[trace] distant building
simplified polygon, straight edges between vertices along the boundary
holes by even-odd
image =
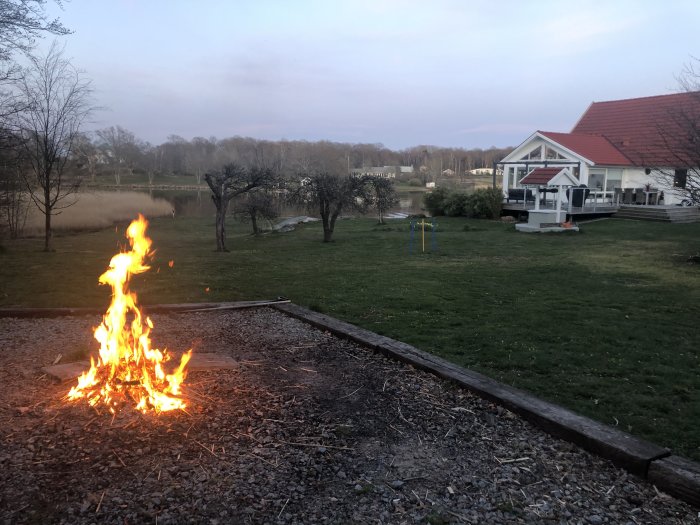
[[[467,174],[474,175],[493,175],[493,168],[475,168],[477,169],[468,170]]]
[[[413,166],[383,166],[381,167],[367,167],[357,168],[350,170],[351,175],[356,177],[363,176],[371,176],[390,179],[393,179],[400,175],[411,175],[414,171]]]
[[[455,171],[449,168],[444,170],[443,169],[442,174],[444,176],[453,176],[455,175]]]

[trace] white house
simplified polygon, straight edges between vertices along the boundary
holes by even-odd
[[[568,167],[574,177],[589,188],[593,194],[611,202],[624,198],[635,190],[658,188],[659,192],[651,196],[656,200],[664,191],[664,204],[678,204],[685,196],[688,169],[698,167],[691,164],[698,159],[688,159],[685,150],[691,128],[683,124],[692,121],[697,126],[700,121],[700,91],[658,96],[592,103],[569,133],[536,131],[514,150],[497,164],[502,170],[502,187],[506,197],[509,189],[521,188],[523,178],[535,168],[546,167]]]
[[[475,168],[477,169],[472,169],[467,172],[470,175],[493,175],[493,168]]]

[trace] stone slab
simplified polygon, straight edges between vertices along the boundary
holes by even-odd
[[[208,353],[193,353],[187,368],[188,371],[201,371],[237,368],[238,364],[232,357],[218,354]],[[47,366],[42,368],[42,371],[53,378],[61,382],[71,381],[75,379],[88,369],[91,364],[87,361],[78,361],[74,362]]]
[[[482,397],[498,403],[555,436],[574,443],[600,456],[633,473],[645,477],[651,461],[670,455],[669,450],[625,433],[619,430],[579,415],[567,409],[540,399],[526,392],[501,383],[476,372],[461,367],[409,345],[293,304],[274,306],[278,310],[336,335],[369,347],[386,355],[454,382]]]
[[[661,490],[671,495],[687,502],[700,508],[700,464],[679,456],[672,455],[672,456],[658,460],[652,462],[649,468],[648,477],[649,481]]]
[[[86,361],[73,362],[53,365],[42,367],[42,371],[54,379],[63,382],[74,380],[90,367],[90,362]]]
[[[227,369],[233,369],[238,367],[238,362],[233,359],[232,357],[213,353],[199,353],[193,352],[192,356],[187,366],[187,371],[201,371]]]

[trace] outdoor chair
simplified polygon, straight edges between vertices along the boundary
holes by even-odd
[[[636,188],[634,191],[634,204],[640,205],[641,204],[645,204],[645,201],[646,197],[643,188]]]
[[[627,205],[629,204],[633,204],[634,202],[634,189],[632,188],[625,188],[623,191],[623,204]]]
[[[584,206],[586,198],[590,195],[590,190],[586,186],[582,184],[577,188],[571,188],[567,189],[567,198],[573,207],[581,208]]]
[[[542,195],[542,203],[545,207],[547,204],[547,193],[550,193],[555,194],[558,192],[558,188],[550,188],[544,187],[546,188],[539,188],[538,190]],[[553,200],[555,200],[554,197]]]
[[[622,192],[622,188],[618,187],[614,188],[613,200],[613,204],[619,205],[622,201],[622,197],[623,193]]]
[[[509,188],[506,200],[509,204],[511,200],[529,202],[534,202],[534,195],[532,189],[518,188]]]

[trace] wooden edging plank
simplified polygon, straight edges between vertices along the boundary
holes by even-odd
[[[700,505],[700,465],[686,459],[670,455],[670,450],[575,413],[562,407],[540,399],[524,391],[508,386],[481,374],[461,367],[409,345],[290,303],[274,306],[277,310],[338,336],[364,345],[391,357],[451,381],[518,414],[550,434],[578,445],[587,450],[606,459],[636,475],[647,478],[669,494],[695,505]]]
[[[230,302],[200,303],[163,304],[147,305],[140,305],[147,313],[189,312],[242,309],[290,303],[285,299],[277,300],[246,301]],[[101,315],[105,313],[105,307],[78,307],[74,308],[0,308],[0,318],[12,317],[19,318],[42,318],[68,316]]]
[[[673,455],[653,462],[649,468],[648,477],[649,481],[662,490],[679,498],[695,506],[700,507],[700,464],[689,460],[685,458]]]

